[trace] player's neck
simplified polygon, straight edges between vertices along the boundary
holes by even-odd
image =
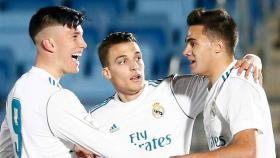
[[[42,69],[46,71],[51,75],[57,80],[61,80],[59,79],[64,75],[60,73],[59,73],[56,68],[53,67],[53,64],[47,64],[50,62],[45,62],[44,60],[39,57],[37,57],[36,60],[35,66]]]
[[[129,102],[134,100],[138,98],[142,93],[144,89],[143,87],[141,90],[135,92],[129,93],[117,92],[120,102],[121,101],[125,103],[125,102]]]
[[[226,58],[218,60],[214,63],[216,63],[216,67],[211,69],[213,70],[211,72],[207,77],[209,78],[209,83],[208,88],[211,89],[211,88],[219,78],[222,74],[233,61],[235,59],[232,57],[228,57],[230,58]]]

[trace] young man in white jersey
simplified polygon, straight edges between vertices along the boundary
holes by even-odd
[[[183,53],[187,57],[191,64],[192,73],[208,76],[209,82],[208,88],[209,92],[206,100],[203,114],[204,118],[204,126],[210,152],[195,153],[188,155],[175,157],[178,158],[203,158],[207,157],[216,158],[275,158],[275,145],[269,107],[266,95],[262,87],[259,83],[253,81],[250,75],[248,80],[242,76],[236,76],[236,69],[232,69],[235,63],[234,56],[235,49],[238,39],[238,34],[237,27],[234,21],[226,11],[222,9],[212,10],[206,11],[202,9],[197,9],[190,13],[187,20],[189,28],[186,38],[187,45]]]
[[[92,120],[76,96],[68,90],[62,88],[58,81],[66,74],[78,73],[79,69],[79,59],[82,55],[83,51],[87,46],[83,38],[83,31],[81,25],[84,20],[84,16],[81,12],[65,7],[57,7],[55,6],[42,8],[32,16],[29,27],[29,32],[31,37],[37,48],[37,53],[35,66],[18,80],[10,92],[6,104],[6,117],[1,127],[0,140],[0,158],[12,157],[21,158],[69,158],[73,156],[70,150],[74,147],[73,143],[106,157],[115,157],[122,158],[128,156],[128,154],[132,157],[145,157],[145,153],[139,154],[140,150],[128,146],[120,140],[98,131],[94,125]],[[92,155],[86,155],[88,158]]]
[[[207,89],[208,81],[205,77],[197,75],[187,75],[181,76],[173,75],[161,80],[145,80],[144,67],[141,51],[133,34],[125,32],[117,32],[111,34],[104,39],[100,45],[98,51],[100,60],[103,67],[103,74],[105,78],[111,81],[116,90],[116,93],[100,104],[95,106],[91,110],[91,115],[97,128],[104,132],[118,137],[124,140],[129,144],[150,154],[149,157],[165,158],[176,155],[189,153],[193,124],[196,117],[203,109],[205,100],[208,93]]]

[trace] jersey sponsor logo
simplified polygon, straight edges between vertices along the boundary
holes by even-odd
[[[119,126],[118,128],[116,124],[113,124],[110,128],[109,130],[111,134],[112,133],[113,133],[119,130]]]
[[[210,146],[212,149],[221,147],[226,145],[226,141],[224,137],[225,136],[211,136],[210,141]]]
[[[164,136],[158,137],[149,137],[148,133],[145,129],[143,132],[136,132],[129,135],[130,139],[130,143],[134,144],[134,145],[139,147],[140,148],[144,149],[148,151],[151,151],[159,149],[164,147],[170,144],[171,144],[172,141],[171,134],[168,134]]]
[[[153,106],[152,113],[155,118],[161,118],[164,114],[164,108],[159,104],[161,103],[157,102],[152,105]]]

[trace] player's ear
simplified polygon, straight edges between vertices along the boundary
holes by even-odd
[[[54,40],[52,39],[43,39],[41,42],[41,44],[43,48],[44,49],[48,51],[49,52],[54,52],[55,48]]]
[[[109,69],[107,68],[109,67],[106,67],[102,69],[102,73],[105,79],[110,80],[111,78],[111,74]]]
[[[213,46],[216,53],[224,52],[222,51],[225,47],[224,42],[221,40],[217,40],[214,42],[214,46],[212,45]]]

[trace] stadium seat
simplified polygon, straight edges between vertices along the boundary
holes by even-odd
[[[5,116],[5,108],[6,110],[5,106],[1,105],[0,106],[0,123],[1,125],[3,121]],[[1,127],[0,130],[1,132]],[[4,105],[5,105],[5,104],[4,103]]]
[[[195,6],[194,1],[195,0],[182,1],[184,0],[171,0],[173,1],[167,0],[136,0],[135,11],[136,14],[160,14],[164,15],[168,17],[168,22],[169,20],[171,24],[172,34],[171,41],[173,45],[177,47],[181,47],[184,45],[184,41],[186,26],[186,17]]]
[[[18,77],[29,69],[34,63],[36,54],[36,50],[35,47],[31,41],[31,40],[27,34],[23,33],[6,33],[0,32],[0,37],[6,40],[1,40],[0,45],[1,46],[6,46],[10,48],[14,54],[15,65],[19,67],[16,69],[20,71],[16,72]]]
[[[138,15],[127,15],[122,17],[115,23],[110,26],[109,25],[108,34],[112,32],[130,32],[134,33],[137,39],[140,46],[144,45],[151,50],[152,55],[144,55],[149,52],[143,52],[144,56],[152,58],[151,60],[146,58],[145,60],[150,61],[152,66],[148,68],[151,69],[152,78],[163,77],[167,74],[168,61],[168,49],[170,49],[171,41],[170,43],[171,37],[171,33],[169,21],[165,15],[153,14],[144,14]]]
[[[194,7],[199,8],[214,9],[216,6],[216,2],[217,4],[216,0],[196,0],[196,6]]]
[[[31,16],[35,13],[31,11],[4,11],[6,12],[1,12],[0,17],[1,21],[0,26],[0,32],[23,32],[23,31],[27,33],[28,36],[28,28],[29,22],[31,18]]]
[[[3,101],[5,100],[7,96],[9,91],[14,83],[17,77],[16,74],[16,63],[14,59],[14,55],[12,51],[9,47],[0,47],[0,83],[1,87],[0,92],[0,100]]]
[[[10,47],[8,48],[12,49],[13,54],[14,52],[14,56],[16,63],[18,72],[18,76],[25,72],[33,65],[35,58],[36,52],[35,47],[30,37],[29,38],[28,29],[29,21],[33,13],[34,12],[24,11],[17,11],[19,12],[12,11],[8,11],[0,14],[1,23],[0,24],[0,46]]]
[[[249,29],[250,33],[249,38],[250,45],[253,45],[255,41],[256,35],[255,37],[256,33],[257,26],[258,28],[263,19],[263,10],[261,10],[262,3],[261,0],[249,0],[249,6],[248,4],[249,8],[249,12],[250,18],[249,17],[250,31]]]
[[[69,2],[69,6],[72,8],[80,10],[85,12],[89,20],[91,20],[95,23],[96,21],[100,27],[106,27],[109,23],[113,21],[123,14],[127,10],[126,1],[128,0],[78,0],[80,1],[74,0],[70,0]]]
[[[75,9],[84,10],[88,12],[92,11],[90,10],[95,10],[104,11],[108,13],[109,14],[115,15],[119,15],[126,11],[127,6],[126,5],[126,1],[128,0],[78,0],[80,1],[74,0],[70,0],[69,3],[70,7],[74,8]]]
[[[10,11],[14,11],[29,10],[35,11],[42,7],[47,6],[59,5],[58,1],[54,0],[4,0],[3,3],[4,10]]]

